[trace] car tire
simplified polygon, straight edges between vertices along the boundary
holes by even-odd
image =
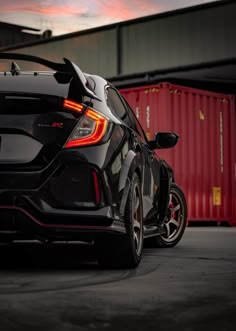
[[[168,248],[176,246],[181,239],[184,233],[186,227],[187,221],[187,206],[185,197],[183,192],[179,186],[173,183],[170,188],[170,195],[169,206],[166,220],[164,226],[165,233],[159,235],[154,237],[148,238],[145,241],[145,247],[155,247]]]
[[[140,181],[137,173],[134,173],[131,182],[130,189],[126,205],[124,218],[126,230],[126,235],[117,235],[95,239],[95,252],[99,263],[102,267],[123,268],[133,268],[137,267],[141,259],[143,248],[143,209],[141,189]]]

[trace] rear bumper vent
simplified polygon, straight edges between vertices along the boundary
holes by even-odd
[[[86,166],[75,165],[71,166],[67,166],[58,174],[52,178],[49,182],[47,186],[47,200],[50,199],[49,203],[54,207],[67,208],[90,207],[94,207],[98,204],[97,189],[94,184],[94,170]]]

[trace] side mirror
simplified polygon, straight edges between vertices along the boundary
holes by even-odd
[[[150,141],[149,140],[149,145],[150,149],[165,149],[174,147],[177,144],[179,136],[175,133],[161,132],[155,133],[154,138],[154,140]]]

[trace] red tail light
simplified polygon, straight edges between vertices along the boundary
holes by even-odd
[[[81,104],[75,102],[68,99],[65,99],[64,102],[63,106],[65,106],[63,107],[77,112],[82,112],[84,108],[85,107]]]
[[[91,109],[87,109],[67,142],[64,148],[68,148],[82,146],[95,144],[101,141],[105,134],[107,128],[108,122],[108,120],[102,115]]]

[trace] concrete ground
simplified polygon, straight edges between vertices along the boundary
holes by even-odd
[[[236,228],[194,228],[188,227],[182,240],[177,247],[170,249],[145,249],[141,265],[135,270],[100,270],[94,258],[93,247],[86,245],[56,245],[48,246],[36,245],[0,246],[0,331],[14,330],[35,331],[42,330],[49,331],[112,330],[116,331],[129,330],[141,331],[145,330],[179,330],[183,331],[197,330],[219,331],[236,330]]]

